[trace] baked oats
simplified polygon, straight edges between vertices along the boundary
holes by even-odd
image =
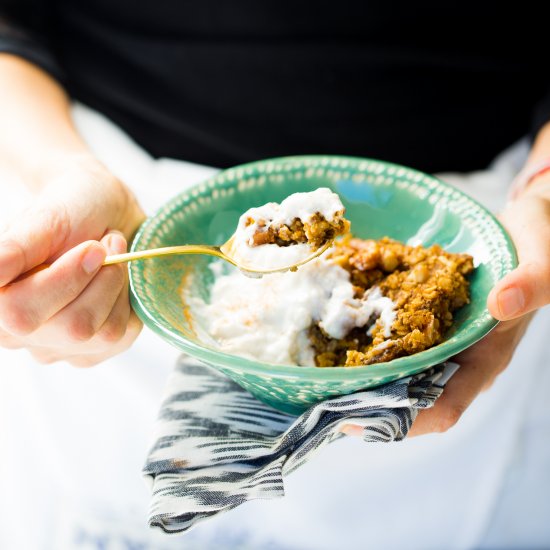
[[[395,318],[388,333],[379,318],[367,332],[364,327],[356,327],[343,339],[335,339],[328,336],[319,325],[314,325],[308,334],[315,353],[315,364],[321,367],[338,365],[355,366],[385,362],[398,357],[415,354],[441,342],[446,331],[452,326],[453,312],[469,302],[469,283],[466,277],[473,271],[473,258],[466,254],[449,253],[437,245],[426,248],[419,246],[411,246],[386,238],[379,240],[364,240],[347,236],[336,244],[327,258],[349,272],[356,298],[364,298],[376,287],[395,304]]]
[[[344,218],[344,211],[335,212],[333,220],[327,220],[322,213],[316,212],[306,221],[295,217],[290,224],[270,224],[265,220],[256,220],[252,218],[247,219],[245,226],[256,224],[256,230],[252,237],[252,245],[257,246],[267,244],[275,244],[279,246],[286,246],[305,243],[310,244],[314,249],[318,249],[328,241],[348,232],[350,226],[349,221]]]

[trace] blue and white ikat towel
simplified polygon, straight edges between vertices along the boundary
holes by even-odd
[[[442,392],[446,382],[459,367],[453,363],[444,363],[419,374],[376,388],[328,400],[313,406],[299,417],[290,416],[262,403],[220,372],[186,357],[182,357],[168,381],[168,394],[162,404],[156,427],[155,442],[149,453],[143,472],[152,489],[149,525],[169,533],[183,532],[199,522],[253,499],[267,499],[285,496],[283,478],[306,462],[319,449],[343,435],[339,430],[345,423],[364,426],[363,439],[367,442],[388,442],[401,440],[406,436],[419,409],[431,407]]]

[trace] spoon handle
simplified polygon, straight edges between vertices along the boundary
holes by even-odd
[[[219,257],[232,262],[217,246],[197,245],[183,245],[145,250],[107,256],[104,261],[104,266],[161,256],[185,254],[204,254]]]
[[[139,251],[107,256],[102,265],[105,266],[123,263],[135,260],[145,259],[154,257],[183,254],[204,254],[219,257],[235,265],[235,261],[226,256],[217,246],[199,245],[183,245]],[[43,263],[22,274],[13,281],[14,284],[32,275],[48,268],[51,264]]]

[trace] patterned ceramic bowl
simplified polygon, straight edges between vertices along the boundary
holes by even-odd
[[[386,236],[412,244],[439,244],[449,251],[470,253],[477,267],[471,279],[471,302],[457,313],[454,326],[441,344],[418,354],[375,365],[350,368],[321,368],[266,364],[220,352],[194,322],[193,306],[182,299],[184,289],[197,295],[207,300],[213,276],[208,266],[211,258],[196,256],[180,256],[131,263],[130,274],[133,307],[145,324],[179,349],[220,370],[264,402],[286,412],[298,414],[310,405],[324,399],[383,384],[421,371],[450,357],[476,342],[497,325],[486,309],[486,298],[493,284],[516,266],[516,257],[511,241],[497,220],[485,209],[466,195],[433,177],[405,167],[369,159],[329,156],[300,156],[261,161],[229,169],[171,200],[143,224],[131,248],[136,250],[189,243],[221,244],[234,232],[240,214],[249,208],[271,201],[280,201],[291,193],[329,187],[338,193],[347,209],[346,216],[351,220],[354,234],[363,238],[379,238]]]

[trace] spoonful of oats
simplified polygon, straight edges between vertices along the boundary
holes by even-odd
[[[169,255],[188,254],[204,254],[218,257],[236,266],[247,275],[254,276],[291,270],[292,271],[322,254],[333,242],[336,237],[349,231],[350,222],[344,218],[345,209],[338,196],[328,188],[320,188],[311,192],[296,193],[289,196],[280,203],[271,202],[259,207],[252,208],[241,215],[236,231],[227,242],[220,246],[198,245],[191,244],[139,251],[109,256],[105,260],[104,265],[108,265]]]

